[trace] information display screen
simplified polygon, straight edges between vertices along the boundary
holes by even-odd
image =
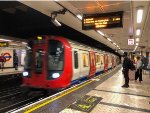
[[[91,15],[87,14],[89,15],[85,14],[83,15],[82,24],[82,29],[85,30],[98,29],[113,28],[119,27],[123,27],[122,21],[123,13],[124,12],[120,11],[118,12],[107,13],[97,14],[89,14]]]

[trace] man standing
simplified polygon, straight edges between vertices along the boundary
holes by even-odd
[[[14,64],[15,70],[18,70],[18,58],[17,53],[14,53]]]
[[[129,75],[128,75],[131,64],[131,61],[128,57],[127,52],[124,52],[123,58],[124,56],[123,65],[123,70],[122,70],[124,75],[125,81],[125,83],[122,87],[128,88],[129,86]]]

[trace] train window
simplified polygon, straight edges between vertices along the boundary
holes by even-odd
[[[78,52],[76,51],[74,51],[74,66],[76,70],[78,67]]]
[[[83,63],[83,67],[88,67],[89,65],[89,61],[88,54],[84,53],[82,55]]]
[[[62,71],[64,67],[64,48],[63,44],[59,41],[55,40],[50,40],[48,46],[49,44],[48,51],[48,70],[53,70],[54,71],[59,70],[57,71]]]
[[[31,69],[32,57],[32,50],[27,50],[26,53],[26,55],[24,59],[25,64],[24,67],[25,70],[30,70]]]
[[[35,71],[38,72],[42,72],[43,67],[43,63],[44,59],[43,61],[44,55],[44,51],[42,49],[38,49],[37,51],[36,49],[35,56]]]

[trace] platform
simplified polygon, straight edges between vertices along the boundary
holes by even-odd
[[[17,112],[22,113],[31,113],[29,112],[38,113],[145,113],[149,113],[150,111],[150,79],[148,75],[143,75],[143,80],[142,84],[136,83],[134,81],[130,81],[130,87],[128,88],[122,88],[123,82],[124,84],[124,79],[120,68],[116,68],[118,69],[112,70],[96,78],[89,80],[86,82],[62,92],[53,96],[47,98],[36,103],[25,107],[21,109],[14,112],[15,113]]]
[[[0,76],[4,75],[8,75],[13,74],[22,73],[24,69],[24,67],[18,67],[18,70],[15,70],[15,68],[4,68],[3,71],[0,69]]]

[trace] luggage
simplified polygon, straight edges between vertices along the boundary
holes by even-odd
[[[135,80],[135,71],[137,70],[133,70],[129,69],[129,80]]]

